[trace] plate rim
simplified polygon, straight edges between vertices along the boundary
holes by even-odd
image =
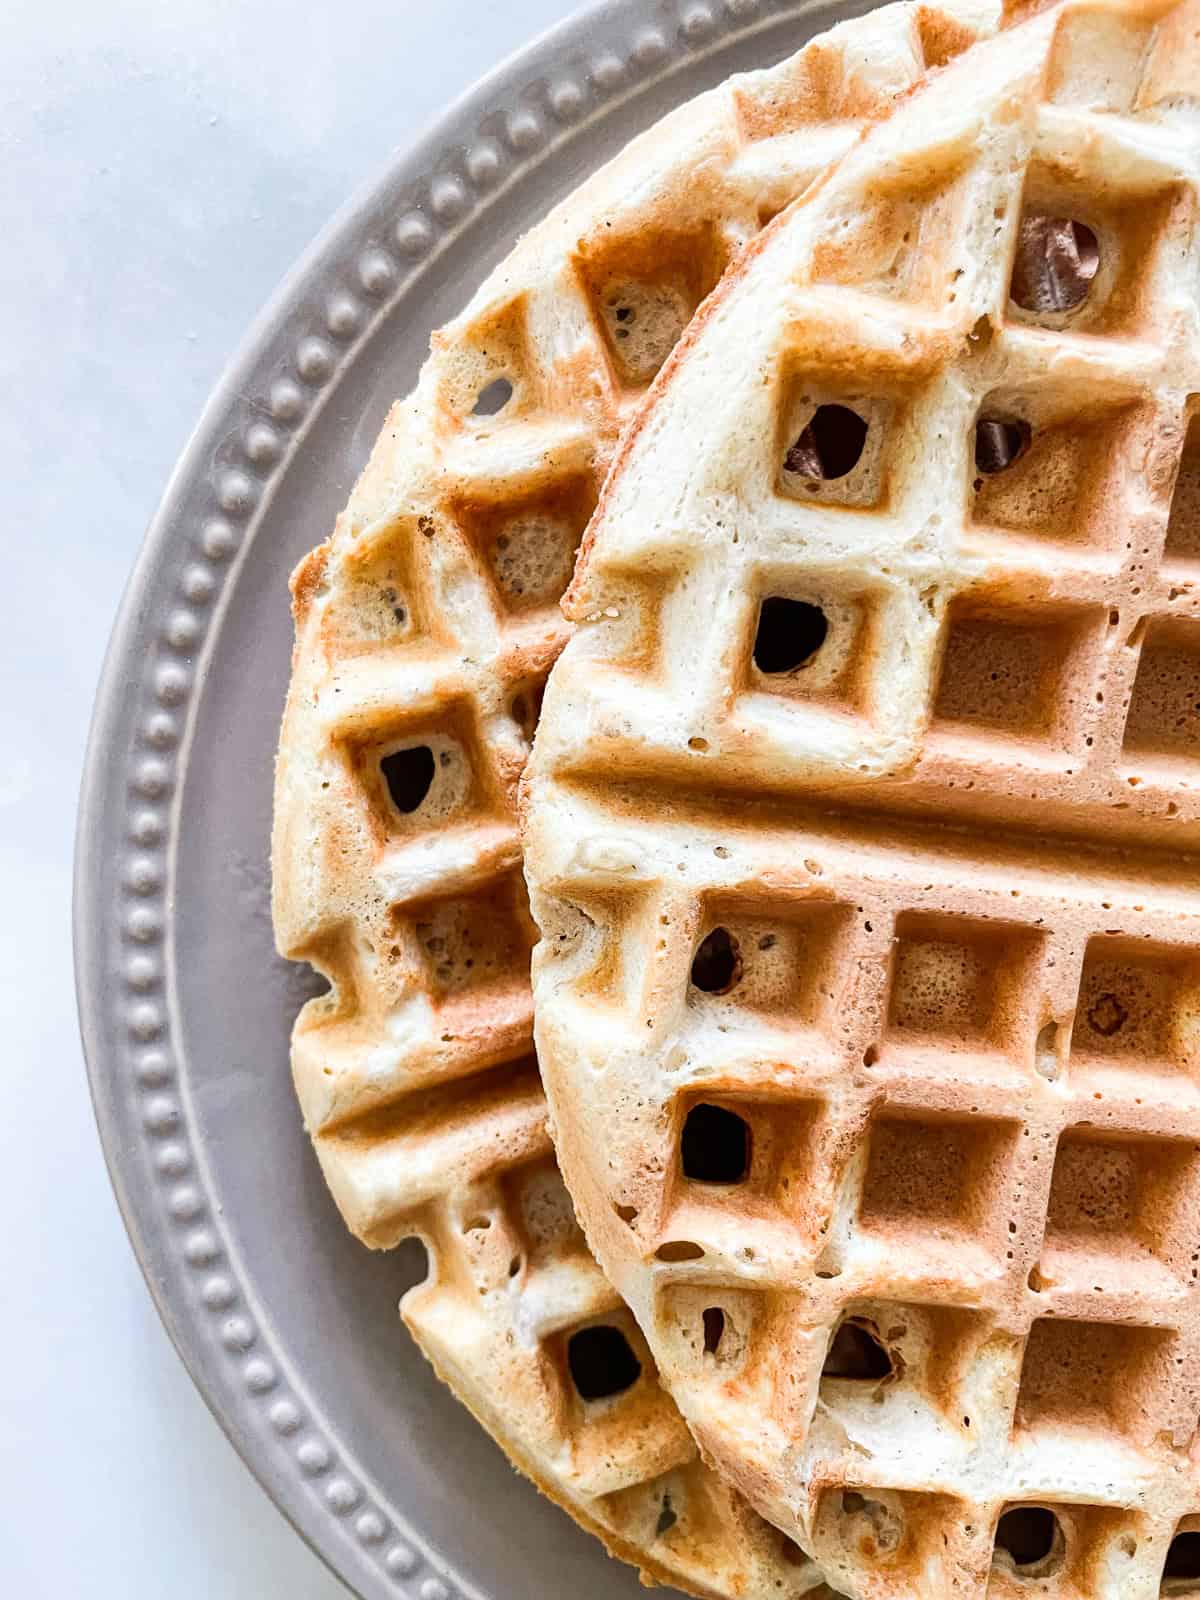
[[[591,0],[500,61],[354,190],[283,275],[227,361],[176,461],[124,587],[99,677],[80,781],[74,848],[72,927],[76,1000],[89,1089],[110,1182],[145,1284],[172,1344],[221,1430],[284,1517],[337,1578],[366,1600],[406,1593],[414,1600],[451,1600],[474,1589],[368,1478],[322,1420],[320,1404],[275,1349],[264,1319],[245,1315],[256,1303],[250,1279],[221,1223],[191,1120],[186,1075],[175,1071],[171,1042],[181,1034],[175,993],[172,913],[182,785],[206,663],[248,547],[284,470],[365,342],[458,235],[587,124],[694,62],[795,17],[851,10],[831,0]],[[149,602],[164,587],[171,596],[162,619]],[[193,1298],[179,1292],[176,1277],[198,1285]],[[276,1448],[290,1446],[290,1467]]]

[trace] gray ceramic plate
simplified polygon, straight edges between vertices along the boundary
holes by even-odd
[[[419,1249],[372,1256],[345,1234],[303,1136],[289,1081],[287,1035],[307,978],[274,957],[267,896],[271,771],[291,647],[286,577],[298,557],[327,534],[393,398],[412,386],[432,328],[452,315],[513,240],[596,165],[671,106],[737,69],[774,62],[857,6],[753,0],[618,0],[580,14],[490,76],[335,220],[268,306],[212,399],[173,477],[128,587],[99,693],[82,799],[77,856],[77,978],[86,1052],[105,1150],[129,1232],[168,1330],[221,1425],[293,1524],[360,1596],[538,1595],[570,1586],[594,1597],[636,1594],[637,1580],[510,1471],[494,1445],[434,1379],[395,1314],[400,1293],[423,1272]]]

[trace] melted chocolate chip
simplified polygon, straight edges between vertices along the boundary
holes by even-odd
[[[1099,267],[1099,247],[1095,234],[1084,224],[1068,219],[1026,214],[1021,221],[1010,292],[1017,306],[1035,313],[1058,313],[1075,309],[1086,299]]]

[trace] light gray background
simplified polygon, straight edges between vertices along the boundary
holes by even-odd
[[[483,71],[572,8],[563,0],[140,0],[0,0],[0,474],[4,509],[0,642],[0,1280],[0,1590],[26,1600],[270,1600],[332,1600],[346,1593],[284,1524],[224,1440],[171,1349],[144,1289],[107,1183],[85,1086],[71,984],[69,917],[72,834],[80,763],[97,673],[122,586],[167,476],[214,380],[262,301],[337,205]]]

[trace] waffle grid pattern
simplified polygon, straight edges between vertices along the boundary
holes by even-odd
[[[558,1122],[585,1130],[559,1148],[593,1245],[637,1315],[702,1448],[851,1594],[1145,1596],[1188,1587],[1162,1573],[1174,1534],[1200,1526],[1195,1451],[1200,1240],[1200,925],[1192,866],[1199,774],[1200,595],[1193,398],[1199,389],[1196,107],[1171,89],[1195,63],[1195,11],[1162,20],[1078,5],[1039,27],[1002,89],[1033,72],[1029,113],[990,133],[974,167],[944,160],[956,121],[945,82],[929,90],[923,149],[896,138],[888,154],[929,178],[921,278],[899,249],[922,224],[864,181],[843,203],[877,228],[839,245],[837,185],[791,257],[782,232],[731,292],[768,321],[770,257],[790,263],[778,320],[746,354],[755,390],[731,382],[675,499],[672,461],[695,422],[684,397],[666,422],[645,422],[668,481],[650,506],[634,440],[610,487],[571,601],[587,628],[556,671],[530,783],[530,865],[543,944],[535,960],[540,1048]],[[1078,218],[1095,231],[1102,264],[1083,310],[1040,318],[1008,304],[1009,272],[928,276],[928,258],[963,260],[937,241],[971,240],[978,261],[1011,260],[1017,222],[1029,213]],[[819,405],[850,407],[870,425],[859,465],[834,483],[808,481],[778,464]],[[764,674],[753,660],[761,603],[773,595],[821,608],[828,629],[810,670]],[[1030,1565],[993,1550],[1001,1516],[1029,1504],[1055,1512],[1055,1549]],[[822,1374],[845,1319],[869,1329],[888,1357],[885,1379]],[[1027,424],[1028,445],[1005,473],[983,474],[971,459],[976,423],[994,416]],[[688,1173],[688,1126],[707,1107],[721,1112],[716,1174]],[[719,993],[704,993],[688,975],[714,929],[735,953]],[[752,433],[768,445],[730,494],[734,440]],[[959,292],[981,317],[959,344],[941,337]],[[1091,65],[1116,60],[1100,107]]]
[[[1199,1508],[1188,1455],[1199,1410],[1196,1310],[1200,1204],[1200,1103],[1189,1023],[1200,1000],[1200,920],[1164,876],[1122,878],[1100,863],[1083,914],[1069,851],[1050,852],[1034,875],[1028,853],[1013,847],[982,867],[974,854],[940,850],[915,823],[899,870],[890,850],[825,831],[779,830],[766,847],[712,819],[687,843],[680,829],[659,844],[697,864],[724,847],[729,882],[667,887],[631,911],[667,930],[630,1020],[670,1031],[682,1058],[650,1167],[673,1174],[646,1218],[658,1261],[654,1313],[668,1371],[687,1387],[720,1386],[708,1415],[686,1407],[702,1443],[712,1446],[745,1406],[790,1386],[786,1413],[774,1413],[780,1451],[805,1438],[806,1474],[833,1486],[804,1515],[814,1526],[847,1488],[880,1501],[906,1496],[905,1520],[919,1523],[922,1498],[957,1497],[967,1526],[982,1460],[1005,1451],[1012,1491],[976,1510],[976,1559],[987,1560],[997,1516],[1011,1503],[1033,1503],[1104,1509],[1106,1554],[1131,1586],[1140,1574],[1122,1555],[1131,1535],[1154,1576],[1179,1519]],[[748,1129],[746,1175],[732,1184],[687,1177],[680,1156],[683,1128],[696,1105],[731,1111]],[[890,1347],[893,1374],[884,1386],[821,1376],[831,1339],[844,1317],[863,1318]],[[742,974],[727,995],[704,995],[688,978],[696,949],[716,927],[727,929],[742,958]],[[759,880],[778,881],[798,854],[814,869],[810,892],[752,897],[745,881],[747,855]],[[1169,1510],[1142,1515],[1148,1461],[1178,1480]],[[794,997],[780,1010],[739,1001],[758,986]],[[705,1312],[724,1319],[717,1349],[705,1349]],[[1071,1533],[1070,1562],[1099,1559]],[[612,928],[625,924],[625,907],[609,905]]]
[[[816,42],[780,67],[717,90],[592,181],[513,252],[460,319],[439,334],[416,393],[393,413],[332,539],[296,570],[297,644],[276,789],[275,916],[280,949],[319,968],[332,987],[298,1018],[292,1063],[303,1110],[329,1185],[353,1232],[377,1248],[420,1234],[434,1258],[430,1277],[404,1299],[404,1316],[433,1363],[524,1469],[620,1552],[656,1574],[706,1593],[813,1593],[820,1575],[702,1465],[634,1323],[591,1259],[556,1172],[533,1050],[528,958],[536,934],[524,900],[515,800],[547,673],[569,634],[557,604],[624,417],[734,252],[923,71],[967,44],[977,23],[924,7],[887,9]],[[619,1329],[642,1374],[625,1392],[585,1402],[570,1374],[570,1337],[594,1325]]]

